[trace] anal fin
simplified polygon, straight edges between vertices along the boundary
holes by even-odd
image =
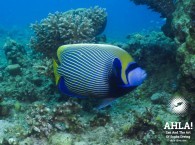
[[[59,90],[64,94],[70,97],[77,98],[87,98],[84,96],[80,96],[76,94],[71,92],[67,87],[64,82],[64,78],[62,77],[60,77],[58,85]]]

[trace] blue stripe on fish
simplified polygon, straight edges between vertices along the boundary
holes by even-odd
[[[64,83],[70,91],[83,96],[89,96],[89,95],[98,97],[102,97],[109,96],[110,92],[109,93],[110,89],[109,78],[111,74],[112,64],[113,61],[115,56],[107,51],[102,49],[98,49],[94,46],[89,46],[91,47],[83,47],[78,49],[74,48],[67,48],[61,55],[62,62],[61,66],[58,67],[58,71],[61,76],[64,76]]]
[[[106,106],[111,102],[117,98],[131,91],[141,84],[146,77],[146,72],[139,67],[134,61],[132,57],[125,51],[119,47],[110,45],[102,44],[71,44],[69,45],[64,45],[58,48],[57,55],[60,62],[60,66],[58,66],[55,60],[53,60],[54,72],[56,80],[56,85],[57,83],[59,88],[63,93],[73,97],[81,98],[86,97],[91,97],[103,99],[101,105],[98,107],[99,109]]]

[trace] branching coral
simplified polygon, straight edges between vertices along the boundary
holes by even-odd
[[[96,6],[97,7],[87,9],[83,8],[81,9],[71,10],[63,13],[61,12],[57,12],[53,14],[49,14],[48,17],[44,19],[39,23],[32,24],[31,26],[35,33],[35,38],[34,36],[31,40],[31,46],[36,50],[42,52],[47,55],[50,56],[54,56],[58,47],[61,45],[66,44],[85,42],[94,42],[95,40],[95,36],[103,32],[104,28],[105,28],[107,19],[107,15],[105,9],[100,8]]]

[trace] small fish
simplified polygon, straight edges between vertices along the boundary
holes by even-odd
[[[93,97],[97,99],[101,99],[103,101],[98,108],[99,109],[103,108],[109,105],[111,102],[133,90],[142,83],[145,79],[147,75],[145,71],[139,67],[139,66],[128,53],[124,50],[116,46],[104,44],[72,44],[68,45],[64,45],[59,47],[57,51],[57,56],[60,63],[59,67],[55,60],[53,60],[54,73],[56,81],[56,84],[61,92],[71,97],[82,98]]]
[[[175,105],[173,106],[176,107],[177,107],[183,104],[183,102],[179,102]]]

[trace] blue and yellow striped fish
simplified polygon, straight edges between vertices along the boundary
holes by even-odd
[[[59,67],[54,59],[53,65],[54,67],[54,73],[56,80],[56,84],[61,92],[71,97],[83,98],[90,97],[94,97],[99,99],[103,99],[102,103],[99,107],[99,109],[104,107],[108,105],[112,101],[119,97],[120,97],[134,89],[143,82],[146,77],[146,71],[142,70],[129,54],[124,50],[116,46],[104,44],[72,44],[68,45],[64,45],[58,48],[57,52],[57,56],[60,63]]]

